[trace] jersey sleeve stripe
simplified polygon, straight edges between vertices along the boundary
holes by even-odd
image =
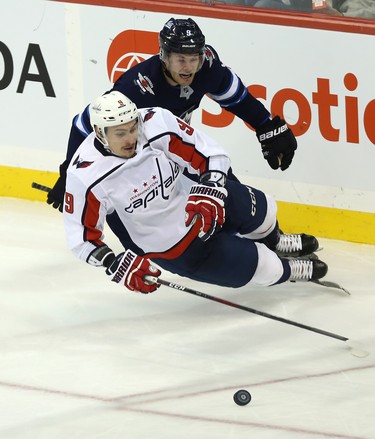
[[[240,97],[235,100],[230,100],[230,101],[226,103],[222,102],[219,104],[224,108],[229,107],[235,105],[239,103],[244,99],[247,94],[247,89],[244,89],[243,92]]]
[[[195,149],[193,145],[183,141],[181,138],[172,133],[170,135],[169,151],[174,154],[178,155],[180,157],[185,161],[191,164],[191,166],[201,174],[208,169],[208,158]]]
[[[95,196],[90,190],[86,198],[86,202],[84,210],[82,216],[82,223],[84,227],[84,241],[92,241],[100,245],[104,245],[100,240],[103,232],[96,227],[99,219],[99,215],[100,203]]]
[[[89,119],[89,107],[87,106],[84,111],[76,115],[73,122],[76,127],[81,133],[82,135],[86,137],[91,133],[92,129],[87,127],[87,124],[85,123],[85,119]]]
[[[118,169],[123,166],[123,163],[118,165],[103,175],[89,187],[86,193],[86,200],[85,205],[83,209],[82,215],[81,222],[84,228],[83,235],[83,241],[90,241],[98,245],[105,245],[100,239],[102,236],[102,231],[96,227],[99,221],[100,213],[99,215],[101,205],[99,200],[95,196],[92,191],[92,188],[114,172]]]
[[[210,97],[219,103],[221,103],[221,101],[225,101],[232,98],[237,95],[241,87],[241,83],[239,79],[236,75],[231,72],[231,80],[230,84],[227,89],[223,92],[218,94],[208,94]]]

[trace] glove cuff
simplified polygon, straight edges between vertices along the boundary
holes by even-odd
[[[227,175],[221,171],[207,171],[200,176],[200,183],[209,186],[219,187],[223,187],[226,185]]]
[[[275,138],[281,135],[289,129],[285,121],[278,116],[275,116],[274,118],[267,121],[260,127],[256,130],[256,135],[258,139],[261,144],[265,144],[271,141]]]
[[[111,281],[118,283],[125,280],[131,267],[137,256],[133,251],[127,249],[127,251],[118,255],[110,266],[106,270],[106,275],[112,276]]]
[[[95,266],[103,266],[108,267],[114,261],[115,257],[114,253],[113,252],[107,245],[104,245],[97,248],[93,251],[91,252],[86,261],[89,264]]]
[[[227,189],[223,187],[216,187],[204,184],[198,184],[192,186],[190,190],[190,195],[200,197],[208,198],[215,201],[219,204],[223,206],[228,193]]]

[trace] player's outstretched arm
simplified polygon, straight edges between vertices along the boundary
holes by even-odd
[[[272,169],[279,169],[284,170],[288,168],[293,160],[294,152],[297,147],[297,143],[294,135],[283,120],[278,115],[271,120],[271,115],[262,103],[251,94],[238,75],[219,61],[217,53],[215,51],[215,62],[212,63],[211,72],[217,81],[212,83],[214,88],[208,95],[218,103],[221,107],[234,114],[246,122],[254,129],[261,144],[264,157]]]

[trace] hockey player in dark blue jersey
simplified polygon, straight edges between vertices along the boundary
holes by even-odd
[[[198,108],[204,95],[208,95],[222,107],[231,112],[252,126],[261,145],[263,155],[272,169],[286,170],[291,163],[297,146],[295,137],[284,121],[278,116],[270,118],[270,114],[261,102],[251,95],[239,77],[229,68],[223,64],[214,48],[205,44],[205,37],[197,24],[191,19],[177,19],[171,18],[164,26],[159,35],[160,53],[136,65],[121,75],[111,89],[124,93],[140,108],[157,106],[166,108],[189,124],[193,110]],[[60,177],[48,195],[47,202],[62,211],[65,188],[67,166],[76,149],[92,130],[90,123],[89,105],[73,119],[66,160],[60,167]]]

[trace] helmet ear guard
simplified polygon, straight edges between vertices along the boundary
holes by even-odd
[[[117,91],[113,91],[109,93],[96,98],[90,105],[90,122],[94,130],[97,134],[97,138],[107,147],[108,143],[106,137],[105,129],[109,127],[121,125],[138,119],[138,110],[135,104],[131,100],[121,93]]]

